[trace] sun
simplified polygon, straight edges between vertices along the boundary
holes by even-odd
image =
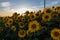
[[[20,8],[15,12],[22,14],[26,12],[28,10],[29,11],[33,11],[33,9],[29,8]]]

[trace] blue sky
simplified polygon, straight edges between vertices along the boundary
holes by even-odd
[[[41,9],[41,11],[44,7],[43,3],[44,5],[44,0],[0,0],[0,15],[4,15],[2,14],[8,15],[12,15],[12,13],[16,11],[16,12],[23,13],[27,10],[32,11],[36,11]],[[60,0],[46,0],[46,7],[59,6],[60,6]]]

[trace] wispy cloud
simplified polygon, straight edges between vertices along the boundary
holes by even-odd
[[[53,2],[46,3],[46,7],[56,6],[59,2],[60,4],[60,2],[56,0],[57,1],[51,1]]]
[[[12,4],[9,2],[1,2],[0,5],[3,7],[8,7]]]

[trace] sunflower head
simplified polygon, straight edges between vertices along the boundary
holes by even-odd
[[[60,29],[54,28],[55,29],[51,30],[51,37],[56,40],[59,40],[60,38]]]
[[[37,19],[41,14],[41,10],[40,10],[35,14],[36,16]]]
[[[23,22],[26,20],[25,17],[22,17],[21,20]]]
[[[36,17],[36,15],[34,14],[30,14],[29,16],[31,20],[35,19]]]
[[[20,28],[24,28],[24,24],[25,23],[22,22],[18,23],[18,24]]]
[[[39,30],[40,28],[40,26],[38,22],[36,21],[31,21],[30,23],[29,21],[28,29],[30,32],[34,32]]]
[[[57,6],[56,9],[57,12],[60,13],[60,6]]]
[[[16,31],[16,27],[14,25],[13,27],[12,25],[11,30]]]
[[[7,15],[6,17],[3,17],[3,22],[5,22],[9,19]]]
[[[42,16],[42,20],[46,22],[46,21],[50,21],[51,19],[51,14],[43,14]]]
[[[51,13],[52,12],[50,8],[46,8],[42,11],[45,13]]]
[[[12,24],[13,22],[13,20],[9,18],[7,21],[7,23]]]
[[[60,6],[57,6],[56,9],[59,10],[60,10]]]
[[[10,23],[5,23],[5,27],[7,28],[10,27]]]
[[[28,15],[29,13],[29,11],[26,11],[25,14]]]
[[[53,17],[56,18],[58,17],[58,14],[56,13],[54,13],[50,15]]]
[[[4,28],[0,27],[0,31],[3,31],[3,29]]]
[[[17,15],[17,12],[16,12],[12,14],[14,15],[13,16]]]
[[[18,31],[18,37],[20,38],[24,38],[26,35],[26,31],[25,30],[22,30]]]

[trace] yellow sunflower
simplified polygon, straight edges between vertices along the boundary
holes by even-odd
[[[60,13],[60,6],[57,6],[56,9],[57,12]]]
[[[5,22],[9,19],[7,15],[6,17],[3,17],[3,22]]]
[[[25,17],[22,17],[21,20],[22,22],[25,21]]]
[[[3,31],[3,29],[4,28],[0,27],[0,31]]]
[[[11,30],[16,31],[16,27],[14,25],[13,27],[12,25]]]
[[[19,16],[21,14],[16,14],[18,13],[16,11],[15,14],[14,12],[12,17],[15,21]]]
[[[50,8],[46,8],[42,11],[45,13],[51,13],[52,12]]]
[[[38,25],[40,24],[36,21],[31,21],[31,23],[30,21],[28,25],[28,29],[30,32],[34,32],[39,30],[41,25]]]
[[[50,15],[53,17],[56,18],[58,17],[58,14],[56,13],[54,13]]]
[[[18,24],[20,28],[24,28],[24,24],[25,23],[22,22],[18,23]]]
[[[37,19],[41,14],[41,10],[40,10],[35,14],[36,16]]]
[[[27,11],[26,10],[25,14],[27,17],[30,12],[28,11]]]
[[[36,17],[35,13],[34,14],[30,14],[29,16],[31,21],[32,20],[36,18]]]
[[[5,23],[5,27],[7,28],[10,27],[10,23]]]
[[[51,18],[51,14],[46,14],[48,13],[42,15],[42,21],[46,21],[44,22],[49,21],[50,21],[52,17]]]
[[[23,38],[26,36],[26,31],[25,30],[21,30],[19,31],[18,32],[18,37]]]
[[[9,18],[7,21],[7,23],[12,24],[13,23],[13,19]]]
[[[60,29],[54,28],[55,29],[51,30],[51,34],[50,32],[52,38],[56,40],[60,40]]]

